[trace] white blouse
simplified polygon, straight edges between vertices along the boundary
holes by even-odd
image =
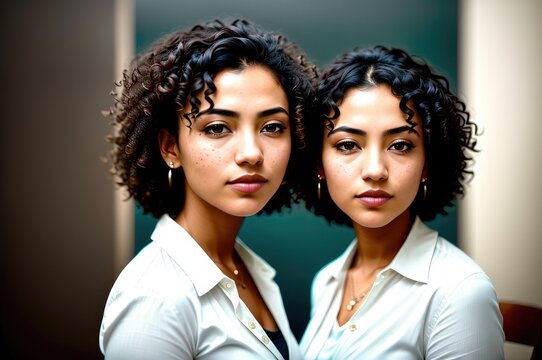
[[[397,255],[389,265],[378,273],[374,283],[364,302],[347,323],[339,327],[337,319],[347,272],[357,248],[355,240],[342,255],[322,269],[315,277],[312,289],[311,319],[300,344],[307,359],[448,359],[503,359],[503,341],[502,320],[495,291],[491,281],[479,266],[463,252],[416,219],[409,235]]]
[[[184,229],[168,216],[164,215],[160,218],[151,237],[153,241],[137,254],[121,273],[113,286],[106,304],[99,337],[100,349],[107,359],[284,359],[261,326],[240,298],[234,280],[224,275],[198,244]],[[301,359],[302,355],[295,338],[290,329],[278,286],[273,280],[276,271],[238,240],[235,248],[251,275],[287,343],[290,359]]]

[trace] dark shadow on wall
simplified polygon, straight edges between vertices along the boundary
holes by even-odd
[[[106,299],[114,280],[113,255],[114,240],[113,183],[106,165],[100,160],[111,148],[104,138],[111,130],[110,121],[102,117],[101,112],[112,104],[109,94],[114,82],[114,1],[85,1],[56,0],[51,2],[25,0],[0,2],[0,77],[1,81],[0,114],[0,327],[0,359],[103,359],[98,346],[98,333]]]

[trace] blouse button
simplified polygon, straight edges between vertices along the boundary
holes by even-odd
[[[251,321],[248,322],[248,327],[251,329],[255,329],[256,327],[255,323]]]
[[[263,335],[261,339],[264,344],[268,344],[270,340],[269,339],[266,335]]]
[[[232,287],[231,283],[227,282],[225,286],[227,287],[225,288],[231,289]]]
[[[351,324],[349,327],[349,329],[352,333],[353,332],[357,330],[357,326],[355,324]]]

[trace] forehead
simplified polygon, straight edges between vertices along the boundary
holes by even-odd
[[[214,109],[215,107],[242,112],[247,111],[260,111],[268,108],[280,106],[288,109],[288,101],[287,96],[283,88],[274,72],[265,66],[264,65],[249,65],[241,69],[226,68],[217,73],[212,81],[214,86],[214,92],[207,96],[212,100]],[[200,102],[199,113],[208,109],[212,106],[207,99],[205,94],[209,91],[210,87],[206,85],[203,90],[198,93],[196,97]],[[189,106],[184,108],[187,114],[193,107]]]
[[[215,77],[213,81],[216,88],[215,92],[210,97],[216,101],[233,101],[240,98],[248,99],[252,97],[252,101],[259,102],[265,100],[272,101],[273,99],[277,101],[286,101],[286,94],[275,73],[266,67],[259,65],[250,65],[242,69],[225,69],[219,72]],[[197,96],[203,99],[204,91]],[[207,91],[208,87],[204,90]]]
[[[367,127],[387,127],[402,126],[409,123],[406,120],[408,116],[400,108],[400,104],[401,98],[393,94],[390,87],[384,84],[381,84],[374,87],[366,88],[352,88],[347,91],[339,106],[340,115],[334,122],[335,126],[348,123],[350,126]]]
[[[235,87],[241,85],[245,87],[255,88],[264,87],[273,87],[283,89],[275,73],[268,68],[262,65],[255,64],[253,65],[249,65],[240,69],[233,69],[227,68],[222,70],[215,75],[213,82],[217,88],[217,95],[220,90],[225,90],[231,87]]]

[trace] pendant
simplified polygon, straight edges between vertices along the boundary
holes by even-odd
[[[347,305],[346,308],[347,311],[351,311],[357,303],[358,302],[354,299],[351,299]]]

